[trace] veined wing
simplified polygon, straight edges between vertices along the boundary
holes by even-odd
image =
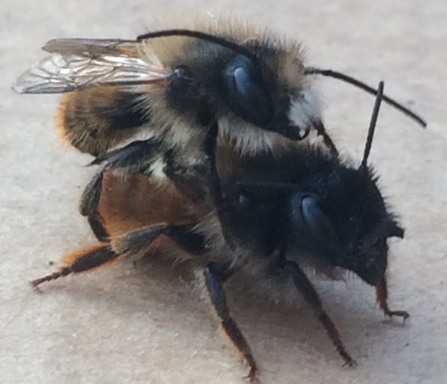
[[[53,39],[47,42],[41,49],[47,52],[52,53],[68,54],[77,55],[75,54],[92,55],[104,54],[113,55],[122,55],[123,53],[133,57],[138,57],[138,47],[139,43],[134,40],[106,39],[86,39],[78,38],[68,39],[62,38],[64,39]]]
[[[49,42],[42,48],[51,54],[42,60],[19,77],[12,89],[19,93],[62,93],[98,85],[124,85],[162,83],[170,76],[171,70],[165,67],[155,58],[151,61],[150,56],[145,55],[146,60],[142,59],[139,53],[141,43],[133,41],[119,40],[58,39]]]

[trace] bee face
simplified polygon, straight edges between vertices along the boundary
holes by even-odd
[[[386,272],[388,261],[388,249],[387,238],[395,236],[403,238],[403,230],[399,227],[385,203],[382,195],[377,186],[377,179],[373,174],[372,170],[346,169],[337,173],[337,177],[328,177],[327,189],[321,202],[322,209],[327,215],[340,246],[340,251],[338,256],[332,259],[335,265],[354,272],[367,283],[374,286],[380,283]]]

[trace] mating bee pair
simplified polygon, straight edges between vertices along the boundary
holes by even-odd
[[[22,93],[64,93],[56,122],[64,139],[78,149],[97,157],[92,163],[103,167],[88,185],[82,197],[81,213],[87,217],[99,243],[79,249],[65,256],[58,272],[33,281],[34,286],[74,273],[84,272],[135,255],[160,254],[177,259],[193,259],[204,268],[207,289],[223,330],[249,367],[249,379],[256,380],[257,365],[248,344],[231,315],[226,301],[224,285],[233,275],[240,273],[273,298],[291,302],[301,295],[313,310],[347,365],[354,364],[311,282],[303,271],[305,264],[329,271],[338,268],[353,271],[367,283],[376,287],[378,304],[387,316],[409,317],[405,311],[392,311],[388,308],[386,275],[389,237],[403,237],[404,232],[387,206],[377,185],[377,179],[367,162],[380,103],[383,99],[424,125],[420,118],[383,94],[383,84],[375,90],[352,78],[337,72],[306,67],[299,45],[286,43],[251,28],[228,22],[210,28],[165,30],[142,35],[135,40],[56,39],[48,42],[43,49],[51,54],[17,80],[15,90]],[[317,95],[312,85],[312,75],[331,76],[351,83],[377,96],[363,160],[359,168],[338,157],[338,149],[324,129]]]

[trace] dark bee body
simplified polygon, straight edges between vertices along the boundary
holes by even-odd
[[[158,188],[142,175],[128,177],[124,183],[121,175],[110,172],[105,177],[98,210],[112,239],[142,227],[163,224],[168,220],[171,225],[190,225],[193,232],[202,234],[208,250],[205,260],[227,263],[231,262],[239,268],[257,255],[273,263],[269,258],[272,254],[276,254],[284,236],[289,239],[287,246],[305,260],[311,255],[314,261],[324,261],[329,266],[353,270],[369,283],[376,285],[377,279],[372,272],[357,270],[351,257],[364,246],[354,239],[365,239],[369,236],[383,238],[400,233],[392,215],[388,211],[372,171],[361,172],[348,161],[333,158],[317,147],[306,146],[281,152],[274,159],[268,154],[261,154],[239,158],[231,155],[231,146],[219,147],[218,158],[226,160],[217,164],[224,192],[228,200],[231,234],[236,240],[236,248],[241,249],[240,256],[225,245],[219,221],[213,213],[213,206],[205,199],[193,202],[186,196],[180,193],[172,184]],[[336,259],[336,254],[329,244],[318,243],[311,233],[301,232],[292,242],[289,231],[294,219],[291,215],[293,211],[293,196],[297,193],[301,195],[318,196],[318,204],[337,231],[336,236],[342,244],[349,244],[350,249],[345,252],[346,260]],[[377,270],[377,274],[383,275],[386,268],[386,262],[379,265],[370,264],[371,270]],[[384,247],[381,252],[386,253],[387,249],[383,243],[376,244],[378,248]],[[349,257],[354,264],[349,266]],[[268,269],[266,264],[259,269]],[[230,156],[234,161],[228,162]]]
[[[235,273],[245,273],[254,285],[264,286],[270,295],[288,301],[301,293],[312,308],[347,364],[354,364],[312,285],[302,270],[302,263],[325,269],[341,268],[353,271],[369,284],[376,286],[378,301],[385,314],[408,317],[407,312],[388,310],[385,273],[387,265],[387,237],[404,235],[386,208],[371,171],[365,167],[358,169],[338,158],[338,151],[324,129],[316,95],[308,76],[320,71],[304,67],[300,47],[295,44],[285,44],[250,29],[229,26],[214,31],[214,37],[200,32],[180,30],[150,33],[134,41],[110,40],[53,40],[44,47],[52,55],[19,79],[17,90],[25,92],[65,92],[57,119],[62,136],[73,146],[97,157],[92,164],[105,164],[87,187],[81,202],[81,213],[87,217],[100,243],[82,248],[65,256],[59,271],[33,282],[34,286],[73,273],[83,272],[133,256],[161,254],[178,259],[194,259],[203,266],[208,290],[225,334],[250,367],[250,378],[255,379],[257,367],[248,344],[230,315],[223,286]],[[324,145],[299,143],[311,130],[322,136]],[[182,37],[153,39],[177,34]]]
[[[126,140],[137,134],[140,127],[148,122],[149,118],[148,113],[139,109],[139,95],[130,95],[116,87],[99,86],[95,88],[91,88],[63,95],[61,99],[58,113],[56,117],[56,126],[62,142],[68,143],[81,151],[97,156],[106,152],[109,148],[119,145]]]
[[[139,134],[157,141],[158,152],[144,161],[143,168],[137,170],[134,163],[132,173],[157,174],[157,183],[170,180],[175,182],[179,173],[208,173],[210,190],[214,203],[220,211],[219,181],[216,175],[214,147],[218,136],[235,146],[237,156],[267,151],[272,153],[295,145],[312,131],[322,136],[323,142],[334,157],[339,153],[323,126],[317,93],[313,87],[310,75],[322,74],[341,78],[374,94],[374,89],[344,75],[305,67],[300,44],[284,41],[254,27],[232,22],[217,22],[212,25],[200,25],[201,31],[175,30],[152,32],[131,40],[58,39],[49,41],[43,49],[51,54],[21,76],[15,85],[15,90],[24,93],[64,93],[57,118],[57,124],[62,137],[81,151],[103,158],[108,150],[121,146]],[[95,223],[95,232],[100,238],[105,236],[93,204],[82,211]],[[414,118],[413,114],[390,99],[384,99]]]
[[[172,182],[184,193],[191,192],[177,180],[187,174],[193,179],[204,173],[209,175],[210,192],[214,204],[219,207],[219,184],[214,165],[214,148],[217,137],[234,145],[236,157],[263,152],[274,152],[295,145],[312,131],[323,136],[323,141],[333,155],[338,155],[335,146],[325,132],[320,114],[318,97],[312,86],[311,77],[305,75],[302,52],[299,45],[281,41],[249,27],[234,24],[221,24],[213,31],[218,38],[229,42],[230,47],[210,41],[185,37],[168,37],[151,40],[145,36],[133,41],[53,40],[43,48],[52,55],[22,77],[18,82],[21,91],[30,92],[70,92],[63,96],[57,117],[57,126],[63,139],[81,151],[95,155],[97,164],[109,156],[107,151],[121,147],[127,142],[143,137],[152,140],[157,148],[148,155],[145,149],[135,152],[132,160],[110,166],[128,174],[145,174],[158,186]],[[87,217],[98,239],[105,239],[108,234],[97,211],[97,199],[82,202],[81,213]],[[113,75],[109,63],[117,71],[129,72],[128,77]],[[99,190],[102,179],[100,175],[91,188]],[[234,49],[241,41],[247,46],[240,52]],[[40,68],[54,75],[42,79]],[[78,62],[86,75],[81,76]],[[60,76],[68,70],[69,75]],[[138,82],[141,75],[145,81]]]
[[[253,55],[260,58],[259,66],[246,57],[216,43],[183,37],[169,37],[151,40],[141,40],[133,43],[134,51],[126,54],[131,57],[138,55],[153,66],[170,72],[167,78],[157,80],[149,84],[130,87],[125,85],[78,89],[64,96],[57,120],[59,128],[66,133],[69,142],[81,151],[98,155],[117,144],[118,140],[106,140],[106,127],[111,138],[133,134],[142,130],[172,141],[170,145],[185,147],[190,135],[204,134],[202,109],[211,109],[219,123],[220,134],[234,140],[239,151],[245,153],[270,150],[277,145],[292,145],[291,141],[275,133],[296,139],[306,130],[321,125],[318,96],[313,88],[311,78],[304,75],[303,55],[299,45],[283,42],[254,28],[233,23],[223,24],[202,27],[203,31],[212,30],[214,35],[235,42],[245,42]],[[64,43],[56,42],[45,50],[64,53]],[[104,127],[104,140],[97,140],[98,130],[95,126]],[[129,43],[122,43],[121,51],[127,52]],[[95,56],[99,48],[93,47],[91,55]],[[71,46],[69,52],[74,52]]]
[[[192,259],[204,267],[208,289],[226,335],[250,367],[250,377],[255,378],[257,367],[249,346],[231,316],[225,300],[223,284],[235,274],[244,274],[246,280],[276,301],[292,303],[302,294],[326,330],[346,363],[352,365],[354,361],[347,352],[333,323],[325,311],[317,294],[302,268],[311,266],[329,274],[336,268],[353,271],[369,284],[376,287],[378,302],[386,314],[408,317],[406,311],[389,311],[387,303],[386,271],[388,250],[387,239],[394,236],[403,237],[403,232],[386,206],[371,170],[354,167],[349,161],[333,158],[323,148],[304,146],[283,151],[274,158],[267,153],[240,157],[232,155],[234,148],[227,144],[218,148],[217,166],[229,209],[224,220],[225,231],[229,234],[230,243],[225,236],[220,219],[215,213],[213,204],[206,198],[194,201],[180,192],[171,184],[157,187],[147,176],[128,176],[125,180],[118,172],[106,171],[104,175],[98,211],[110,236],[109,242],[83,248],[67,255],[59,272],[34,282],[35,285],[72,273],[82,272],[123,258],[147,255],[161,255],[178,260]]]

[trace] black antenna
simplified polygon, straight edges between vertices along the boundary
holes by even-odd
[[[254,61],[257,65],[259,61],[257,56],[253,53],[239,44],[220,37],[203,32],[185,29],[172,29],[170,30],[166,30],[151,32],[146,33],[138,36],[137,39],[138,41],[146,39],[150,39],[163,37],[174,36],[183,36],[200,39],[211,42],[234,51],[245,56],[250,59]]]
[[[376,94],[376,98],[371,118],[368,133],[364,151],[363,159],[361,164],[360,169],[366,170],[367,164],[367,160],[369,156],[371,149],[375,130],[379,112],[382,100],[384,99],[383,94],[384,87],[384,83],[382,80],[379,84]]]
[[[377,90],[356,79],[352,77],[336,71],[310,67],[305,69],[305,75],[320,75],[333,78],[344,81],[361,89],[365,91],[370,94],[377,95]],[[382,96],[383,100],[390,105],[400,111],[407,116],[411,118],[424,128],[427,126],[426,121],[418,115],[402,105],[396,101],[386,96]]]

